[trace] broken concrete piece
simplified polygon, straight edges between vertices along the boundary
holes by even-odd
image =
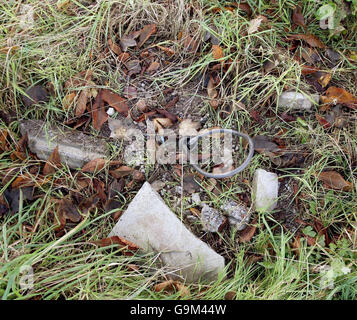
[[[240,204],[232,200],[228,200],[221,208],[224,212],[225,211],[228,216],[228,220],[231,225],[235,226],[238,231],[245,229],[250,219],[250,215],[249,210],[244,204]]]
[[[45,122],[38,120],[28,120],[20,123],[20,130],[22,135],[28,134],[28,145],[30,150],[38,156],[42,160],[47,160],[54,149],[58,144],[61,161],[72,168],[79,168],[89,161],[99,158],[105,158],[107,151],[106,143],[103,140],[95,138],[78,131],[62,128],[57,128]]]
[[[218,232],[220,227],[223,223],[225,219],[223,215],[217,210],[208,206],[208,205],[204,204],[201,213],[201,218],[203,229],[208,232]]]
[[[306,110],[306,111],[311,110],[311,109],[313,105],[313,101],[317,104],[319,101],[319,95],[317,94],[313,94],[308,97],[308,96],[298,92],[283,92],[278,99],[278,107],[283,107],[291,109]]]
[[[196,205],[200,205],[201,203],[200,194],[198,193],[193,193],[191,198],[192,200],[192,204]]]
[[[143,249],[146,253],[153,252],[160,253],[161,259],[170,275],[174,278],[181,276],[188,282],[194,282],[201,278],[209,281],[217,279],[218,275],[224,268],[224,258],[216,253],[206,244],[193,235],[182,223],[172,211],[168,208],[163,200],[147,181],[146,181],[119,220],[108,237],[117,235],[131,241]]]
[[[277,174],[266,171],[262,169],[256,169],[253,180],[253,198],[255,202],[255,207],[254,205],[256,211],[265,212],[270,212],[276,208],[278,197],[278,193],[279,185],[278,178]]]

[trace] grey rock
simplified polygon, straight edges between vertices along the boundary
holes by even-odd
[[[107,155],[107,148],[106,144],[103,140],[90,136],[78,131],[64,128],[58,128],[45,122],[38,120],[28,120],[20,123],[20,131],[22,135],[28,134],[28,145],[30,150],[38,156],[42,160],[47,160],[57,145],[59,148],[59,152],[62,163],[66,164],[72,168],[79,168],[89,161],[99,158],[105,158]]]
[[[223,215],[217,210],[208,206],[208,205],[204,204],[201,213],[201,219],[202,225],[204,230],[208,232],[218,232],[220,227],[224,221],[225,220]]]
[[[274,210],[277,205],[279,185],[278,178],[277,174],[266,171],[262,169],[257,169],[254,174],[253,183],[253,191],[254,207],[256,211],[263,212],[270,212]]]
[[[250,215],[249,210],[244,204],[240,204],[235,201],[231,200],[227,200],[221,208],[228,215],[228,219],[229,223],[235,227],[239,231],[245,229],[250,219]]]
[[[278,98],[278,107],[282,107],[290,109],[304,110],[307,111],[311,110],[312,107],[314,103],[311,101],[314,101],[317,105],[319,101],[319,95],[317,94],[313,94],[309,96],[298,92],[291,92],[286,91],[281,94]]]
[[[191,197],[192,201],[193,204],[196,205],[200,205],[201,203],[200,194],[198,193],[193,193]]]
[[[224,258],[211,249],[208,245],[200,240],[189,231],[172,211],[168,208],[163,200],[147,181],[146,181],[126,210],[119,219],[109,236],[119,236],[131,241],[140,247],[145,253],[159,253],[167,274],[174,279],[182,277],[188,282],[194,282],[200,279],[208,281],[213,281],[217,279],[219,274],[224,268]]]

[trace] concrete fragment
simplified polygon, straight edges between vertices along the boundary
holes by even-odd
[[[317,94],[313,94],[309,96],[298,92],[287,92],[287,91],[282,93],[278,99],[278,107],[282,107],[290,109],[304,110],[309,111],[312,107],[314,103],[318,104],[319,100],[319,95]]]
[[[221,208],[228,215],[228,219],[229,223],[235,227],[239,231],[240,231],[246,228],[247,224],[249,223],[250,217],[249,209],[243,204],[237,203],[238,202],[231,200],[227,200]]]
[[[208,232],[218,232],[220,227],[224,221],[225,220],[223,215],[217,210],[208,206],[208,205],[204,204],[201,213],[201,218],[203,229]]]
[[[193,193],[191,199],[192,197],[192,204],[196,205],[200,205],[201,203],[200,194],[198,193]]]
[[[256,211],[265,212],[270,212],[275,209],[277,205],[279,185],[278,178],[277,174],[266,171],[262,169],[256,169],[253,180],[253,192],[254,206]]]
[[[155,252],[159,253],[166,270],[171,277],[176,278],[180,276],[189,282],[193,282],[199,279],[211,281],[217,279],[218,275],[224,268],[224,258],[216,253],[206,244],[193,235],[181,222],[177,217],[166,205],[163,200],[147,181],[146,181],[126,210],[119,219],[109,236],[119,236],[131,241],[143,249],[144,252]]]
[[[105,158],[107,154],[107,149],[106,144],[103,140],[90,136],[78,131],[64,128],[57,128],[45,122],[38,120],[27,120],[20,123],[20,131],[22,135],[28,134],[28,145],[30,150],[38,156],[42,160],[47,160],[54,149],[58,144],[61,161],[72,168],[77,168],[82,167],[85,163],[98,158]]]

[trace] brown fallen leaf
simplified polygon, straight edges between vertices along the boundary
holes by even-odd
[[[186,51],[190,53],[195,53],[197,51],[199,44],[199,42],[197,40],[190,36],[185,36],[185,38],[183,38],[183,45]]]
[[[123,51],[125,52],[127,51],[129,47],[134,47],[138,44],[137,43],[135,39],[135,36],[132,34],[128,34],[130,35],[124,35],[120,40],[120,45]]]
[[[189,295],[190,294],[190,290],[180,282],[179,281],[169,280],[168,280],[155,285],[154,290],[155,292],[159,292],[163,291],[171,294],[172,293],[176,291],[178,291],[179,292],[181,297],[184,297]]]
[[[111,50],[118,56],[122,53],[122,51],[119,46],[115,43],[109,38],[108,41],[108,45]]]
[[[225,293],[224,300],[234,300],[236,296],[236,292],[233,291],[229,291]]]
[[[113,176],[116,180],[117,179],[130,175],[134,170],[135,169],[126,166],[122,166],[114,170],[109,171],[109,174]]]
[[[321,101],[325,104],[329,104],[333,103],[335,104],[339,103],[344,104],[353,109],[357,109],[357,98],[350,93],[344,89],[332,86],[327,89],[326,94],[325,96],[321,96]]]
[[[111,237],[102,239],[98,241],[96,241],[93,243],[101,247],[105,247],[113,245],[117,245],[122,248],[123,248],[127,249],[123,251],[123,255],[131,256],[135,254],[133,252],[137,251],[140,249],[137,245],[130,241],[118,236],[113,236]]]
[[[302,13],[301,8],[299,5],[293,10],[292,20],[295,24],[300,26],[304,28],[306,28],[305,19]]]
[[[146,72],[153,72],[158,70],[160,66],[160,63],[156,61],[153,61],[150,65],[146,70]]]
[[[49,94],[47,90],[43,86],[39,85],[35,85],[26,90],[25,95],[22,96],[22,98],[23,102],[26,107],[29,107],[35,104],[40,104],[47,103],[49,100]]]
[[[17,45],[15,45],[13,46],[0,48],[0,53],[8,54],[13,53],[20,49],[21,48]]]
[[[212,45],[212,55],[213,59],[218,60],[223,58],[224,57],[223,50],[219,45]]]
[[[166,53],[167,55],[172,56],[176,53],[175,52],[173,49],[166,47],[165,47],[158,45],[157,47]]]
[[[76,92],[73,92],[68,94],[63,98],[62,103],[64,109],[67,110],[71,107],[77,95]]]
[[[239,242],[244,243],[249,242],[253,237],[256,231],[257,227],[256,225],[257,221],[257,216],[245,229],[240,232],[239,237]]]
[[[236,2],[232,2],[231,5],[239,9],[240,10],[244,11],[249,16],[251,16],[253,11],[252,10],[249,4],[243,1],[238,2],[240,3]]]
[[[148,40],[151,35],[155,33],[157,29],[156,24],[151,24],[143,27],[140,31],[140,36],[138,44],[138,48],[139,48]]]
[[[311,34],[293,34],[288,37],[289,39],[302,40],[309,44],[309,45],[313,47],[317,47],[322,49],[326,48],[326,45],[318,38],[315,35]]]
[[[43,174],[46,175],[53,174],[60,165],[61,163],[61,159],[59,153],[59,148],[57,145],[56,147],[51,154],[45,165],[43,169]]]
[[[64,217],[72,222],[78,222],[81,220],[81,216],[78,211],[76,207],[71,200],[65,198],[61,200],[61,210]]]
[[[9,133],[7,129],[1,129],[0,132],[0,152],[8,151],[9,147],[9,144],[7,138],[9,134]]]
[[[106,160],[102,158],[97,158],[99,159],[95,159],[85,164],[82,169],[83,172],[89,172],[91,173],[99,171],[103,169],[106,163]]]
[[[326,187],[331,188],[336,190],[351,191],[352,191],[353,187],[353,184],[345,180],[338,172],[332,171],[325,171],[317,175],[318,179],[324,183]]]
[[[332,124],[329,122],[322,116],[317,113],[316,112],[315,116],[321,126],[325,129],[331,128]]]
[[[209,79],[207,86],[207,92],[208,96],[210,99],[210,105],[215,109],[217,108],[219,104],[217,99],[216,99],[218,95],[218,90],[217,92],[216,86],[214,82],[214,80],[212,76],[210,76]]]
[[[117,94],[107,89],[103,89],[102,91],[102,95],[101,96],[103,101],[107,103],[107,104],[115,109],[120,113],[122,113],[126,118],[128,115],[129,108],[126,102],[127,100],[123,98]]]
[[[94,129],[99,131],[104,123],[108,120],[108,115],[104,107],[104,102],[102,98],[102,91],[100,91],[97,95],[96,99],[92,107],[91,114],[92,112],[93,127]]]
[[[76,117],[80,117],[85,111],[87,106],[87,103],[90,91],[90,90],[86,88],[82,90],[78,98],[75,113]]]
[[[326,87],[329,83],[332,77],[331,73],[323,72],[318,71],[317,73],[316,71],[315,78],[317,79],[318,83],[320,83],[322,87]]]

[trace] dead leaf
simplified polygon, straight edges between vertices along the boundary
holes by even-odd
[[[166,47],[165,47],[158,45],[157,47],[165,52],[167,55],[172,56],[176,53],[175,52],[173,49]]]
[[[82,169],[83,172],[87,172],[91,173],[99,171],[103,169],[106,163],[106,160],[102,158],[97,158],[99,159],[95,159],[85,164]]]
[[[317,113],[315,114],[316,118],[321,126],[325,129],[331,128],[332,124],[328,121],[322,116]]]
[[[76,117],[80,117],[85,111],[87,106],[87,103],[90,91],[88,88],[86,88],[82,90],[77,101],[77,106],[75,112]]]
[[[197,40],[190,36],[185,36],[185,38],[183,40],[183,45],[186,51],[190,53],[195,53],[197,51],[199,44],[199,42]]]
[[[189,209],[193,215],[199,218],[201,217],[201,213],[200,210],[199,210],[195,208],[191,208]]]
[[[316,72],[315,76],[318,82],[319,83],[320,83],[322,87],[326,87],[329,83],[332,77],[331,73],[323,72],[317,71],[319,72]]]
[[[351,191],[352,191],[353,187],[353,184],[345,180],[338,172],[332,171],[325,171],[317,175],[318,179],[324,183],[326,187],[331,188],[336,190]]]
[[[311,34],[295,34],[289,36],[289,39],[302,40],[306,42],[311,46],[313,47],[317,47],[322,49],[326,48],[325,44],[318,38],[315,35]]]
[[[236,296],[236,292],[232,291],[228,291],[228,293],[227,291],[224,297],[224,300],[234,300]]]
[[[154,72],[158,70],[160,66],[160,63],[156,61],[153,61],[150,65],[146,70],[146,72]]]
[[[216,98],[218,95],[218,91],[216,90],[216,86],[214,82],[214,80],[212,76],[210,76],[207,86],[207,92],[208,96],[210,99],[210,105],[215,109],[217,108],[219,104],[217,99]]]
[[[59,148],[57,145],[56,147],[51,154],[45,165],[43,169],[43,174],[46,175],[53,174],[60,165],[61,163],[61,159],[59,153]]]
[[[156,24],[151,24],[143,27],[140,31],[140,36],[138,44],[138,48],[139,48],[148,40],[151,35],[155,33],[157,29]]]
[[[134,180],[139,182],[144,181],[145,181],[145,176],[142,172],[138,170],[134,170],[133,175],[132,173],[133,179]]]
[[[244,11],[249,17],[252,13],[252,10],[249,4],[247,3],[241,2],[241,0],[238,4],[238,2],[232,2],[231,5],[239,9],[240,10]]]
[[[212,55],[213,59],[218,60],[223,58],[224,57],[223,50],[219,45],[212,45]]]
[[[122,53],[122,51],[119,46],[110,39],[108,39],[108,45],[111,50],[118,56]]]
[[[137,45],[136,40],[135,40],[133,35],[131,34],[127,35],[124,35],[120,40],[120,45],[123,51],[126,52],[129,47],[135,47]],[[120,52],[119,56],[121,54]]]
[[[107,103],[107,104],[115,109],[120,113],[127,117],[128,115],[129,108],[126,102],[127,100],[123,98],[117,94],[107,89],[104,89],[101,96],[103,101]]]
[[[195,177],[194,175],[190,174],[189,175],[185,175],[183,178],[183,190],[191,194],[196,192],[200,190],[200,185],[196,182]]]
[[[258,30],[260,26],[263,21],[267,21],[267,18],[264,16],[260,15],[256,18],[251,20],[249,24],[248,30],[248,34],[252,34],[258,31]]]
[[[252,222],[252,223],[248,225],[245,229],[240,232],[239,237],[239,242],[244,243],[249,242],[253,237],[256,231],[257,227],[256,225],[257,221],[257,216]]]
[[[125,61],[125,63],[124,63],[129,72],[129,75],[137,74],[140,73],[142,69],[141,70],[140,60],[136,59],[131,59],[133,60]]]
[[[109,171],[109,174],[113,176],[116,180],[117,179],[130,175],[134,170],[135,169],[126,166],[122,166],[114,170]]]
[[[100,91],[97,95],[96,99],[92,107],[92,113],[93,127],[94,129],[99,131],[104,123],[108,120],[108,115],[104,107],[104,102],[102,98],[102,91]]]
[[[38,85],[28,88],[22,98],[23,102],[26,107],[29,107],[35,104],[46,103],[49,101],[49,94],[45,88],[39,85]]]
[[[169,280],[155,285],[154,290],[155,292],[159,292],[163,291],[171,294],[172,293],[176,291],[178,291],[179,292],[181,297],[184,297],[189,295],[190,293],[189,289],[181,283],[179,281]]]
[[[332,86],[327,89],[326,94],[325,96],[321,96],[321,101],[325,104],[329,104],[333,103],[336,104],[338,103],[345,104],[349,107],[353,109],[357,109],[357,98],[350,93],[344,89]]]
[[[292,19],[295,24],[300,26],[304,28],[306,28],[305,19],[303,15],[302,14],[301,7],[298,5],[293,11]]]
[[[168,109],[172,107],[179,101],[179,97],[177,96],[176,96],[170,100],[163,108],[164,109]]]
[[[62,103],[64,109],[67,110],[71,107],[77,95],[76,92],[73,92],[68,94],[63,98]]]
[[[81,220],[81,216],[78,211],[76,207],[72,202],[71,200],[65,198],[61,200],[61,202],[60,206],[63,216],[67,219],[68,219],[72,222],[78,222]]]
[[[20,49],[20,46],[16,45],[12,46],[11,46],[0,48],[0,53],[2,53],[7,54],[7,55],[11,53],[11,54],[16,52],[16,51]]]
[[[101,247],[105,247],[113,245],[117,245],[121,248],[125,248],[127,250],[123,251],[124,255],[132,256],[134,254],[133,251],[138,251],[140,248],[135,244],[134,243],[123,238],[118,236],[113,236],[111,237],[102,239],[94,242],[95,244],[100,246]]]

